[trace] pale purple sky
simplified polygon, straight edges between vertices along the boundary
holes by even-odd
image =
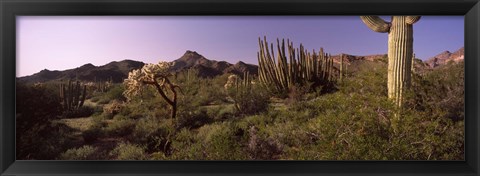
[[[387,53],[387,40],[388,34],[373,32],[364,25],[358,16],[245,16],[241,17],[227,16],[90,16],[18,16],[17,21],[17,76],[27,76],[38,72],[44,69],[55,70],[62,70],[74,68],[90,63],[97,66],[126,59],[141,61],[148,63],[156,63],[161,60],[170,61],[180,58],[187,50],[196,51],[209,59],[222,60],[235,63],[241,60],[248,63],[257,64],[258,37],[267,36],[268,42],[274,42],[278,38],[289,38],[296,45],[303,43],[308,50],[323,48],[332,55],[346,53],[356,55],[383,54]],[[426,59],[446,50],[453,52],[464,46],[464,16],[423,16],[421,20],[414,25],[414,51],[419,59]],[[384,17],[388,22],[390,18]]]

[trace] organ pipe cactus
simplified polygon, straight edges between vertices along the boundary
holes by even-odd
[[[257,56],[259,64],[258,72],[260,82],[273,89],[272,91],[284,95],[289,91],[292,86],[297,85],[307,85],[310,81],[314,87],[317,86],[330,84],[334,80],[333,67],[333,60],[331,56],[323,52],[323,48],[321,48],[317,55],[314,49],[312,53],[308,52],[301,43],[299,48],[294,48],[293,43],[287,40],[287,45],[285,45],[285,39],[280,42],[277,38],[277,55],[275,55],[273,44],[269,44],[264,36],[264,40],[258,39],[259,45],[259,52],[257,52]],[[275,56],[277,57],[275,62]]]
[[[388,83],[388,97],[393,100],[398,107],[402,107],[403,101],[403,96],[405,89],[409,88],[411,84],[411,73],[413,49],[413,24],[417,22],[420,18],[420,16],[392,16],[391,22],[387,22],[377,16],[360,16],[361,19],[371,30],[382,33],[388,33]]]
[[[68,87],[66,86],[68,85],[62,84],[60,86],[60,97],[62,101],[63,109],[66,111],[72,111],[77,109],[83,106],[85,100],[86,94],[86,85],[83,85],[83,91],[81,88],[80,82],[78,81],[74,84],[73,85],[71,80],[69,80]]]

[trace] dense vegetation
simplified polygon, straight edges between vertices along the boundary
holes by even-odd
[[[276,159],[303,160],[464,160],[464,63],[453,63],[430,70],[417,71],[412,78],[412,89],[407,93],[405,106],[399,109],[387,97],[387,75],[386,58],[375,61],[362,61],[352,62],[349,71],[343,79],[336,82],[334,91],[326,92],[312,90],[305,86],[294,86],[289,89],[288,97],[277,97],[259,84],[254,84],[246,91],[232,91],[224,87],[231,75],[224,75],[211,78],[200,78],[193,69],[169,76],[169,80],[181,87],[178,97],[178,108],[176,118],[171,118],[170,106],[157,92],[154,86],[146,86],[139,95],[128,101],[124,96],[125,84],[115,84],[101,91],[88,88],[85,104],[74,112],[65,113],[62,107],[58,83],[46,83],[39,85],[17,84],[17,159],[114,160],[268,160]],[[401,117],[400,122],[391,120],[396,116]],[[245,80],[244,75],[238,75],[239,80]],[[258,82],[257,78],[252,77],[251,82]]]

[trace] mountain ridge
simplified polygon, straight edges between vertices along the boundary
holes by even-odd
[[[85,64],[79,67],[61,71],[44,69],[39,72],[32,75],[17,78],[18,82],[36,83],[40,82],[57,81],[72,79],[77,79],[83,81],[106,81],[111,80],[116,83],[124,82],[122,81],[128,77],[128,73],[132,70],[141,68],[145,63],[138,61],[126,59],[121,61],[113,61],[101,66],[96,66],[90,63]],[[197,69],[200,77],[212,77],[224,74],[234,74],[241,75],[245,72],[248,72],[254,75],[258,74],[258,66],[240,61],[234,64],[224,61],[210,60],[195,51],[187,50],[181,57],[171,62],[172,63],[171,72],[179,72],[188,69]],[[445,51],[423,62],[426,67],[430,68],[434,68],[447,63],[450,61],[458,62],[464,59],[464,46],[455,52]],[[386,57],[386,54],[376,54],[361,56],[356,55],[344,54],[344,62],[348,64],[358,61],[374,61]],[[332,55],[333,59],[336,64],[340,64],[340,54],[336,55]]]

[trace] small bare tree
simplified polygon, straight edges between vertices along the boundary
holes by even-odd
[[[145,64],[141,69],[137,69],[130,72],[128,78],[124,80],[124,84],[126,88],[123,94],[126,96],[129,102],[132,98],[140,93],[143,89],[144,85],[151,85],[155,87],[161,96],[171,107],[171,117],[172,119],[176,117],[177,105],[177,93],[176,88],[179,88],[179,86],[174,84],[170,81],[168,77],[172,75],[169,71],[170,66],[171,68],[171,63],[165,62],[160,62],[157,64]],[[169,98],[169,94],[172,93]]]

